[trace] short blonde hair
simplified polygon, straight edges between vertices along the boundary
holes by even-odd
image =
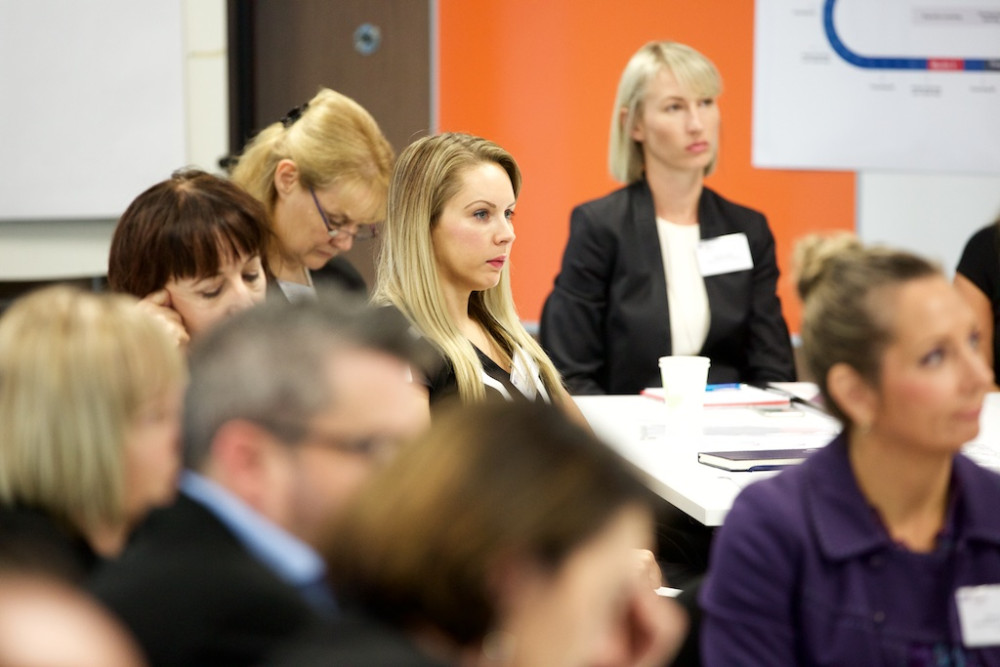
[[[471,344],[448,315],[438,274],[431,234],[446,204],[461,189],[463,173],[470,167],[483,163],[494,163],[501,167],[510,178],[515,197],[520,193],[521,175],[513,156],[497,144],[482,138],[460,133],[446,133],[416,140],[400,154],[389,189],[385,232],[377,266],[377,281],[372,300],[378,303],[395,305],[440,349],[455,371],[460,398],[465,401],[480,400],[486,396],[482,381],[482,365]],[[509,267],[506,263],[497,286],[470,295],[469,314],[483,326],[508,355],[519,347],[538,363],[545,386],[551,397],[560,383],[558,373],[537,342],[526,332],[516,312],[511,291]]]
[[[35,506],[83,532],[125,521],[124,447],[127,434],[144,405],[180,383],[185,375],[184,360],[162,325],[137,308],[131,296],[87,293],[63,285],[42,289],[18,300],[0,319],[0,503]]]
[[[347,190],[364,187],[371,191],[372,201],[384,203],[394,159],[394,152],[374,118],[356,101],[333,90],[322,88],[309,102],[290,113],[283,121],[272,123],[248,143],[233,170],[232,179],[265,205],[271,224],[278,194],[274,179],[278,164],[283,159],[291,159],[297,165],[300,181],[304,187],[323,188],[336,184]]]
[[[722,93],[721,78],[714,64],[699,52],[683,44],[666,41],[653,41],[643,46],[630,59],[621,76],[612,113],[609,149],[609,169],[614,179],[627,184],[641,179],[644,172],[643,146],[629,135],[643,109],[643,104],[649,81],[664,69],[670,71],[676,78],[681,86],[700,97],[715,97]],[[706,168],[706,175],[711,174],[718,156]],[[626,111],[623,119],[622,110]]]

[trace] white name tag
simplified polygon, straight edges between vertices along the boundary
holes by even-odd
[[[1000,646],[1000,584],[960,587],[955,593],[964,646],[971,648],[994,646]]]
[[[744,233],[734,233],[700,241],[697,252],[699,268],[703,277],[751,269],[753,268],[753,261],[747,237]]]

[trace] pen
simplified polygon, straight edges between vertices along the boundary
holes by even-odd
[[[710,384],[706,385],[706,391],[713,391],[729,389],[740,389],[740,383],[722,383],[720,384]]]

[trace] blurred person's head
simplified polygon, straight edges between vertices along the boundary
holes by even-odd
[[[30,293],[13,304],[0,319],[0,503],[39,508],[87,538],[96,551],[109,554],[121,547],[125,534],[150,508],[170,501],[174,494],[179,462],[178,429],[185,368],[177,348],[154,319],[136,308],[134,299],[125,295],[91,294],[61,285]]]
[[[264,516],[307,542],[316,542],[317,527],[340,508],[375,467],[394,452],[397,445],[424,426],[427,419],[427,400],[424,388],[410,381],[409,348],[413,343],[408,324],[399,313],[385,309],[373,310],[344,297],[296,304],[269,302],[226,321],[195,344],[190,355],[191,378],[185,401],[183,438],[186,465],[228,489]]]
[[[58,580],[40,576],[4,571],[0,576],[0,665],[7,667],[140,667],[145,664],[138,647],[122,626],[102,607],[78,590]]]
[[[707,124],[705,139],[709,144],[702,153],[685,157],[702,161],[699,165],[705,175],[711,174],[717,160],[718,111],[713,102],[722,92],[721,78],[713,63],[700,53],[687,45],[666,41],[653,41],[643,46],[632,56],[622,73],[612,113],[609,149],[609,168],[614,179],[629,184],[642,178],[650,152],[657,153],[667,141],[657,142],[657,135],[664,139],[671,134],[681,135],[687,130],[681,109],[672,108],[680,101],[693,101],[706,110],[707,116],[701,120]]]
[[[617,640],[635,577],[635,548],[648,546],[653,523],[642,486],[616,454],[549,405],[497,403],[468,405],[437,416],[431,428],[365,487],[337,524],[328,549],[331,576],[339,595],[392,625],[424,639],[443,638],[450,650],[500,652],[501,664],[586,665],[607,652],[607,643]]]
[[[796,248],[797,286],[804,303],[802,325],[803,355],[809,374],[817,380],[830,411],[855,432],[876,436],[925,451],[952,452],[977,435],[981,402],[993,378],[978,352],[979,334],[973,314],[936,265],[911,253],[878,246],[866,246],[850,235],[825,238],[817,236],[805,238]]]
[[[263,130],[248,143],[233,170],[232,178],[265,205],[272,230],[267,255],[279,278],[285,267],[319,269],[335,256],[350,249],[355,238],[371,238],[376,224],[384,219],[386,193],[394,156],[392,149],[373,117],[352,98],[322,87],[313,98]]]
[[[265,211],[260,203],[234,183],[198,170],[184,170],[142,192],[130,205],[120,219],[113,236],[109,258],[108,281],[112,290],[131,294],[141,299],[161,290],[167,290],[169,306],[178,312],[188,332],[193,338],[228,316],[263,300],[266,289],[266,266],[264,253],[268,235]]]

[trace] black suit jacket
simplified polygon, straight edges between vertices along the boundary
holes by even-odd
[[[541,316],[541,342],[562,374],[571,394],[634,394],[649,386],[660,386],[658,358],[671,354],[671,337],[664,269],[651,193],[644,179],[599,199],[577,206],[572,213],[569,238],[560,272]],[[747,235],[754,268],[704,278],[712,322],[700,355],[711,357],[709,382],[754,382],[795,380],[795,371],[789,335],[776,292],[778,276],[774,240],[764,215],[733,203],[705,187],[697,209],[702,239],[736,233]]]
[[[340,666],[349,667],[447,667],[452,663],[430,656],[422,650],[403,632],[380,622],[372,617],[359,613],[347,613],[332,622],[320,625],[264,663],[268,667]]]
[[[317,621],[318,616],[297,591],[253,558],[236,538],[210,511],[182,494],[172,507],[154,511],[134,534],[121,558],[100,570],[91,582],[91,591],[124,621],[142,646],[152,666],[251,665],[258,664],[278,646]]]

